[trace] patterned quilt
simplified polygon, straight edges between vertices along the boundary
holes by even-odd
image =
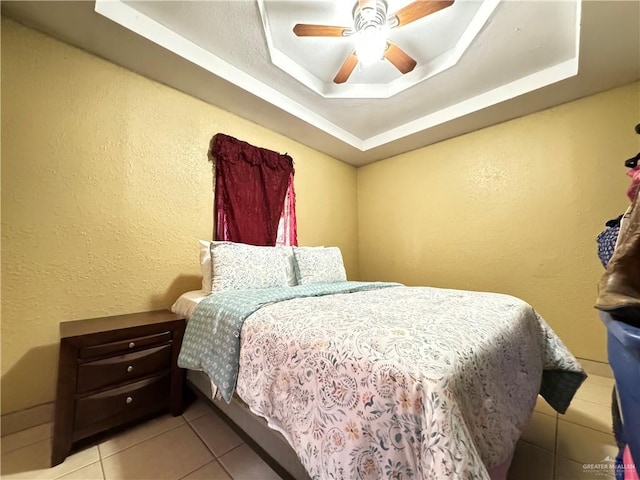
[[[205,371],[216,386],[224,399],[229,403],[234,391],[238,375],[241,329],[246,318],[260,308],[271,303],[297,298],[355,292],[401,285],[396,283],[370,282],[346,282],[324,283],[291,287],[285,287],[244,290],[231,290],[212,293],[209,297],[199,303],[189,320],[178,361],[179,367]]]
[[[247,317],[241,327],[237,392],[250,408],[286,437],[313,479],[489,479],[488,470],[509,458],[541,392],[557,410],[563,412],[585,376],[579,364],[541,317],[527,303],[508,295],[429,288],[400,286],[352,293],[296,298],[267,304]]]

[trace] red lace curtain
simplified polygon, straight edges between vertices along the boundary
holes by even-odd
[[[265,246],[272,246],[277,244],[297,245],[295,210],[295,193],[293,189],[293,181],[294,175],[293,162],[290,156],[254,146],[230,136],[219,133],[212,138],[210,145],[210,156],[215,160],[215,239]]]
[[[289,183],[285,198],[284,206],[278,227],[276,245],[297,246],[297,228],[295,204],[294,173],[292,170],[289,179]]]

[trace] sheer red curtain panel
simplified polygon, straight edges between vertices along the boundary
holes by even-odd
[[[283,215],[286,195],[294,174],[293,161],[290,156],[255,146],[219,132],[210,141],[210,153],[215,163],[215,239],[265,246],[275,246],[278,232],[278,226]]]

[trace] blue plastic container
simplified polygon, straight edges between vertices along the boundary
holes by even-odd
[[[608,314],[600,311],[600,316],[608,331],[608,359],[614,373],[619,400],[619,406],[623,420],[623,436],[629,446],[633,460],[636,466],[640,465],[640,329],[614,319]]]

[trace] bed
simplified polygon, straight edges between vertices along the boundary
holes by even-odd
[[[178,364],[190,370],[191,383],[223,399],[218,403],[231,405],[238,397],[255,416],[265,419],[270,428],[280,433],[305,469],[302,473],[293,461],[288,469],[295,478],[334,479],[433,479],[504,478],[517,441],[529,419],[539,392],[558,412],[564,412],[585,375],[579,364],[541,317],[525,301],[506,295],[422,287],[408,287],[391,283],[348,282],[342,273],[327,281],[304,282],[304,271],[318,271],[317,258],[305,267],[304,254],[294,266],[300,284],[223,289],[185,294],[173,307],[190,317]],[[225,262],[216,262],[212,244],[212,271],[223,275]],[[245,266],[256,264],[245,257]],[[326,254],[315,250],[310,257]],[[327,280],[324,273],[315,279]]]

